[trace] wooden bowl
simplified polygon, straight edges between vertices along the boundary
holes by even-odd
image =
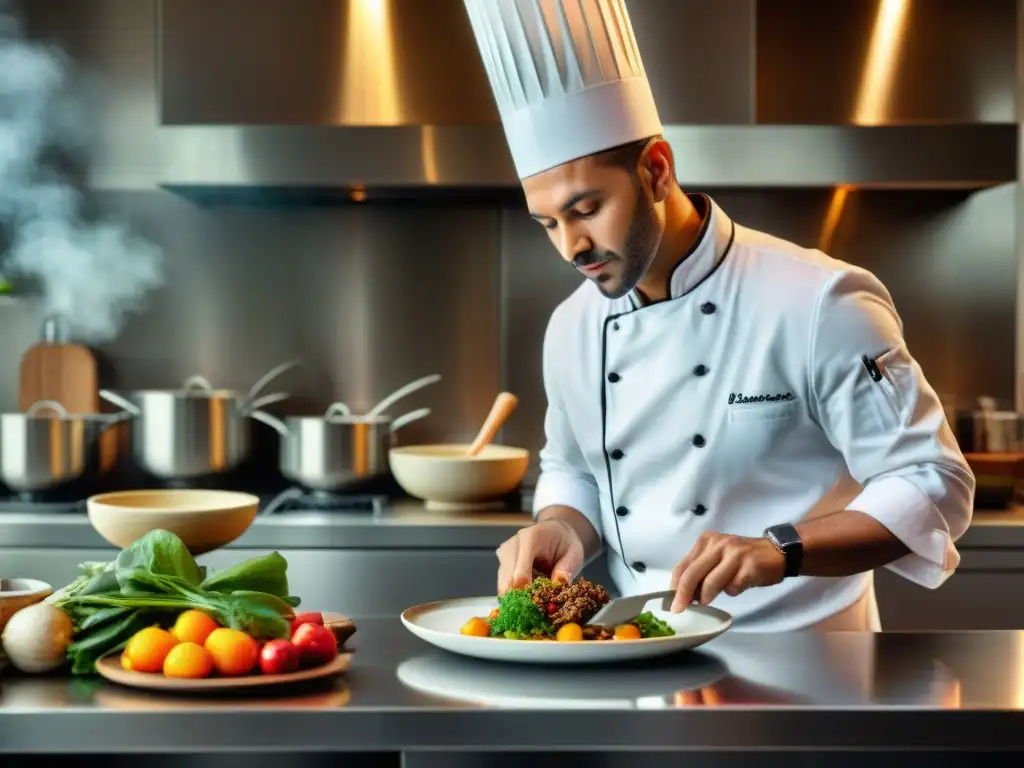
[[[124,549],[151,530],[162,529],[176,534],[194,556],[222,547],[241,536],[251,525],[258,511],[259,499],[254,495],[229,491],[184,489],[180,490],[143,490],[108,493],[90,497],[87,501],[88,516],[94,528],[110,543]]]
[[[410,495],[424,500],[427,510],[462,510],[491,506],[516,489],[522,481],[528,468],[530,453],[525,449],[501,445],[488,444],[477,456],[464,456],[469,444],[438,444],[396,447],[389,451],[390,468],[397,483]]]
[[[0,578],[0,634],[12,616],[18,611],[28,606],[41,602],[53,593],[52,585],[39,580],[24,578]]]

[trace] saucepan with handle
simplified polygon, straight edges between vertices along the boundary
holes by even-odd
[[[78,481],[99,477],[111,469],[111,458],[102,449],[101,441],[105,433],[129,417],[121,414],[70,414],[58,401],[43,400],[33,403],[25,413],[0,413],[0,483],[16,493],[29,494],[53,489]]]
[[[251,450],[250,416],[261,407],[287,399],[290,394],[282,392],[259,396],[259,392],[273,379],[302,363],[296,360],[279,365],[266,374],[246,393],[215,388],[202,376],[190,376],[179,389],[161,390],[140,390],[123,394],[101,389],[100,396],[132,416],[132,455],[137,465],[151,475],[168,481],[186,481],[215,475],[235,469],[250,456]]]
[[[411,382],[388,396],[364,415],[354,415],[344,402],[333,403],[322,415],[293,415],[281,419],[261,411],[252,412],[252,417],[272,427],[281,435],[280,454],[280,470],[287,479],[310,490],[334,492],[386,475],[388,471],[388,452],[396,443],[396,433],[405,426],[430,414],[430,408],[420,408],[393,419],[384,411],[403,397],[441,379],[435,374]]]

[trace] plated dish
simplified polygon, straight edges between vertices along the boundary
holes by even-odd
[[[510,589],[498,598],[498,605],[489,612],[486,618],[478,616],[470,617],[460,630],[465,635],[516,640],[553,640],[562,642],[624,640],[635,640],[673,636],[676,630],[648,610],[635,617],[629,622],[613,626],[592,625],[587,623],[610,601],[610,596],[604,588],[582,578],[568,584],[540,576],[524,588]]]
[[[435,602],[410,608],[401,615],[403,625],[416,636],[435,646],[451,652],[476,658],[519,663],[562,664],[614,663],[662,656],[697,647],[728,630],[732,624],[732,618],[722,610],[693,604],[681,613],[668,613],[648,606],[632,621],[617,627],[592,627],[586,623],[609,599],[605,589],[582,580],[568,586],[556,585],[546,579],[537,579],[526,589],[509,591],[500,598],[482,597]]]

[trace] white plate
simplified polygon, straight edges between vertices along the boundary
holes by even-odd
[[[482,706],[516,709],[655,709],[671,707],[676,692],[696,691],[712,685],[728,676],[730,670],[717,658],[701,651],[686,654],[678,660],[658,661],[649,660],[639,667],[635,664],[596,668],[592,672],[578,667],[556,668],[547,666],[523,667],[463,658],[440,651],[431,652],[402,662],[396,672],[398,678],[406,687],[426,695],[450,701]]]
[[[658,600],[647,605],[654,615],[668,623],[676,632],[675,636],[634,640],[585,641],[564,643],[553,641],[515,640],[460,635],[461,626],[471,617],[486,617],[497,604],[495,598],[479,597],[429,603],[407,609],[401,616],[404,626],[416,636],[435,646],[457,654],[495,661],[541,664],[573,664],[616,663],[659,657],[698,647],[728,630],[733,623],[730,615],[713,607],[692,605],[680,614],[667,613],[652,607]]]

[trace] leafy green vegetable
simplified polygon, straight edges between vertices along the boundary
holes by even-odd
[[[206,577],[200,585],[205,591],[230,592],[240,590],[264,592],[284,599],[289,597],[286,572],[287,563],[284,557],[276,551],[264,556],[245,561]]]
[[[632,623],[636,624],[643,638],[664,637],[675,635],[675,631],[665,622],[657,618],[649,610],[637,616]]]
[[[194,586],[201,584],[205,577],[205,568],[199,566],[183,543],[175,534],[161,530],[154,530],[146,534],[120,553],[116,560],[117,579],[123,592],[132,588],[130,580],[132,573],[141,570],[158,575],[175,576]]]
[[[209,614],[221,624],[260,638],[288,637],[290,627],[289,622],[301,600],[288,594],[287,561],[277,552],[238,564],[208,577],[205,567],[198,565],[179,538],[168,531],[155,530],[146,534],[120,553],[112,564],[82,563],[80,576],[55,596],[54,604],[71,617],[76,629],[75,641],[67,649],[73,674],[92,674],[96,660],[122,649],[130,637],[140,629],[155,624],[169,626],[182,610],[199,609]]]
[[[498,615],[491,622],[491,635],[515,639],[550,633],[554,629],[541,611],[532,600],[530,587],[523,589],[512,589],[507,591],[499,598]]]

